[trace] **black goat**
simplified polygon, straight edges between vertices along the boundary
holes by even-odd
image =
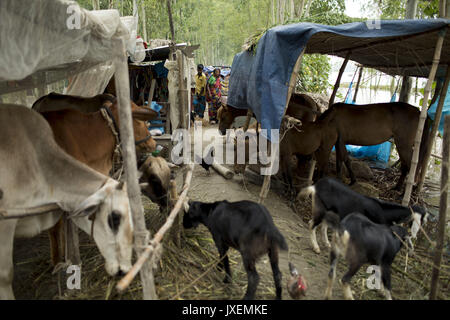
[[[354,191],[348,186],[333,178],[326,177],[319,180],[312,186],[304,188],[300,193],[301,196],[312,194],[312,218],[309,224],[311,241],[313,249],[316,253],[320,253],[320,249],[317,242],[316,235],[316,229],[318,225],[322,223],[322,231],[323,240],[326,246],[330,247],[327,235],[327,224],[322,222],[327,211],[331,211],[338,215],[340,219],[353,212],[359,212],[375,223],[390,225],[397,223],[408,222],[413,219],[412,236],[415,238],[422,220],[426,222],[426,213],[424,218],[425,211],[422,207],[415,205],[410,208],[398,204],[380,200],[372,197],[365,196]]]
[[[248,279],[248,286],[244,299],[254,299],[255,294],[259,281],[259,276],[255,267],[256,260],[264,254],[267,253],[269,257],[272,269],[276,290],[276,298],[281,299],[282,288],[281,284],[282,276],[278,266],[278,249],[287,250],[288,246],[283,236],[276,227],[269,212],[263,205],[250,201],[227,202],[226,200],[212,203],[194,202],[189,202],[189,210],[184,214],[183,221],[183,227],[188,228],[196,227],[200,222],[208,228],[212,235],[216,246],[219,252],[221,260],[220,267],[225,269],[226,275],[224,282],[227,283],[231,281],[231,274],[227,252],[230,247],[237,249],[241,254]]]
[[[402,246],[402,242],[408,238],[406,229],[397,225],[393,226],[389,226],[382,224],[376,224],[360,213],[352,213],[348,215],[339,222],[339,217],[330,211],[325,214],[325,220],[335,229],[330,256],[330,269],[328,277],[328,283],[325,295],[325,299],[330,299],[332,295],[332,288],[336,273],[336,268],[339,256],[344,256],[348,264],[349,268],[341,280],[345,299],[354,300],[350,287],[351,278],[355,275],[363,264],[369,263],[380,267],[381,275],[381,281],[379,289],[384,290],[385,298],[391,301],[391,265],[396,255]]]

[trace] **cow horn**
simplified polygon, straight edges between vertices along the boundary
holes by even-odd
[[[122,190],[124,185],[124,181],[119,181],[119,183],[116,188],[118,190]]]

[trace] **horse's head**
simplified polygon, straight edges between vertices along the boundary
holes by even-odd
[[[226,134],[226,129],[230,129],[235,117],[233,113],[230,108],[226,105],[224,103],[218,110],[219,130],[222,136]]]

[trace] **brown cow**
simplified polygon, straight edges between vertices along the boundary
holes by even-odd
[[[49,123],[54,133],[56,142],[70,155],[94,169],[104,174],[109,174],[113,164],[113,155],[116,144],[116,140],[107,122],[100,111],[85,113],[78,110],[86,110],[83,100],[91,102],[93,98],[87,98],[68,96],[67,105],[59,95],[54,97],[60,102],[58,111],[43,112],[42,114]],[[136,146],[136,151],[138,159],[156,149],[156,143],[150,136],[144,121],[153,119],[157,116],[156,112],[150,109],[137,106],[131,101],[134,134],[136,142],[143,141]],[[150,161],[146,161],[140,168],[143,172],[143,179],[148,178],[150,184],[155,182],[157,176],[162,185],[155,187],[161,192],[166,192],[170,177],[166,175],[166,171],[170,170],[165,162],[159,164],[158,168],[165,167],[161,174],[152,166]],[[61,222],[55,228],[50,231],[50,235],[52,250],[52,260],[55,264],[60,261],[58,245],[58,239],[61,239]],[[107,98],[102,106],[110,110],[118,131],[119,122],[117,102],[111,103]],[[42,101],[53,102],[52,96],[46,99],[40,99],[41,103],[32,105],[42,110],[48,109]],[[165,209],[167,201],[155,201]],[[151,198],[151,190],[147,187],[146,195]],[[90,105],[92,111],[94,106]]]

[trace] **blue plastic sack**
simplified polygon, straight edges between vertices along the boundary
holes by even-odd
[[[150,107],[153,110],[157,112],[158,116],[159,118],[160,116],[160,110],[164,107],[160,105],[153,101],[152,100]],[[162,120],[150,120],[150,124],[163,124]],[[165,133],[164,126],[160,126],[162,127],[153,127],[150,129],[159,129],[162,133],[163,134]]]
[[[450,115],[450,85],[444,101],[444,103],[442,113],[438,129],[442,137],[443,134],[444,126],[444,122],[445,116]],[[431,105],[428,111],[428,116],[434,121],[436,113],[437,106],[440,99],[440,98],[436,99],[435,103]],[[438,79],[441,81],[444,79]]]

